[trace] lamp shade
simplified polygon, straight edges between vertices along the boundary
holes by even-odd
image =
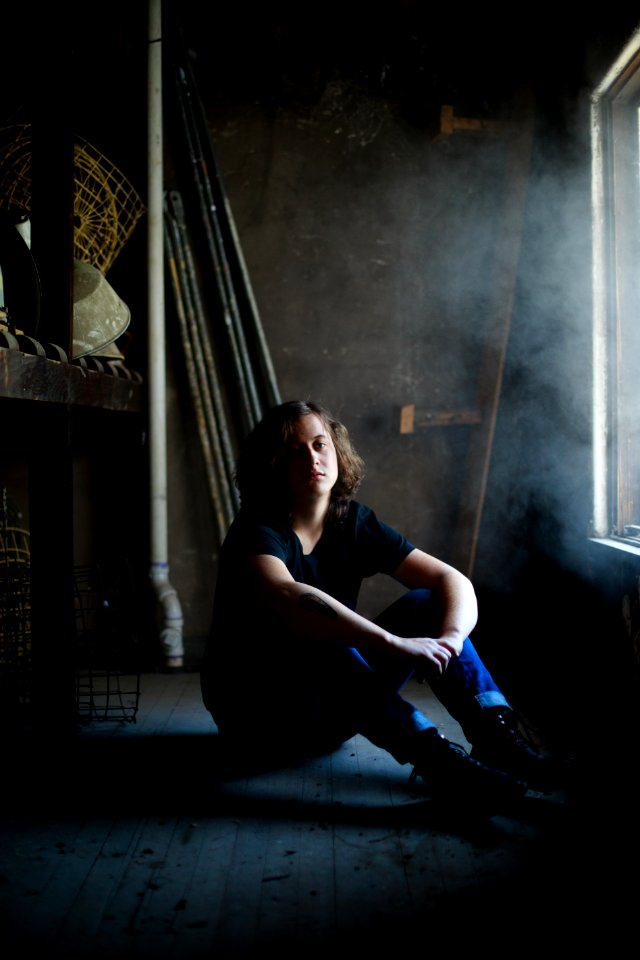
[[[75,259],[74,264],[73,291],[73,327],[72,360],[92,354],[99,354],[115,342],[126,330],[130,322],[130,310],[113,289],[99,269],[85,262]],[[108,353],[114,356],[114,347]]]

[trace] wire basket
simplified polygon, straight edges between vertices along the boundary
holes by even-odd
[[[131,589],[126,563],[115,579],[105,577],[100,565],[80,566],[74,569],[77,661],[76,680],[77,715],[80,723],[85,725],[95,721],[120,721],[135,722],[140,699],[140,676],[135,633],[129,621]]]
[[[10,214],[17,215],[17,220],[25,219],[30,215],[32,199],[31,194],[31,128],[27,123],[0,129],[0,208]]]
[[[111,267],[146,209],[139,195],[119,169],[98,150],[83,138],[76,136],[74,144],[74,257],[96,267],[105,275]],[[0,209],[21,219],[27,219],[31,213],[31,128],[29,123],[0,128]]]
[[[0,692],[1,710],[4,724],[19,726],[31,706],[31,583],[29,533],[26,529],[8,524],[6,502],[4,502],[0,529]]]
[[[134,627],[135,593],[128,563],[124,561],[108,566],[106,575],[101,565],[74,567],[75,645],[76,702],[78,722],[83,726],[95,720],[111,720],[135,722],[140,699],[140,674],[137,636]],[[0,720],[4,729],[25,730],[30,724],[33,678],[31,623],[31,563],[29,531],[15,523],[22,517],[3,490],[0,508]]]
[[[75,185],[74,206],[75,225],[74,232],[75,257],[96,267],[106,274],[119,254],[145,209],[137,193],[118,168],[86,140],[76,138],[74,149],[74,181]]]

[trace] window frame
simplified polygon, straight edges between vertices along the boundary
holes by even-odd
[[[640,355],[640,115],[640,26],[634,33],[604,78],[591,95],[591,119],[593,250],[593,537],[640,552],[640,416],[634,416],[631,397],[637,408],[640,395],[640,368],[635,358]]]

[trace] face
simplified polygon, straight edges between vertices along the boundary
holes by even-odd
[[[287,465],[287,478],[294,502],[299,504],[320,498],[329,498],[330,493],[338,478],[337,456],[334,444],[322,420],[316,414],[308,414],[298,419],[294,426],[293,435],[289,443]]]

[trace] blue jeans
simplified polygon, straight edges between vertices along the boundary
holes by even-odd
[[[205,703],[223,735],[254,741],[262,735],[263,749],[286,750],[331,748],[359,733],[397,758],[402,763],[411,761],[412,739],[416,732],[434,726],[433,722],[399,693],[414,673],[413,662],[384,654],[365,656],[354,647],[347,648],[321,643],[311,644],[304,638],[283,637],[274,629],[268,642],[245,637],[240,645],[242,661],[224,660],[210,666],[202,676]],[[461,726],[467,739],[472,743],[474,724],[480,719],[482,708],[508,704],[468,637],[459,657],[451,660],[444,674],[429,681],[436,696]],[[408,591],[376,618],[376,623],[398,636],[439,636],[441,615],[438,596],[427,589]],[[237,649],[236,644],[223,644],[224,651]]]
[[[384,706],[373,712],[364,709],[359,731],[374,743],[388,750],[401,761],[405,751],[406,735],[435,726],[432,720],[401,696],[399,692],[414,672],[400,669],[386,657],[386,665],[369,656],[366,662],[353,647],[348,651],[353,661],[359,663],[355,671],[363,685],[371,682],[371,675],[381,671],[387,680]],[[475,729],[484,708],[510,705],[478,654],[471,640],[466,637],[460,655],[450,661],[444,673],[428,679],[430,687],[451,716],[459,723],[467,739],[473,743]],[[441,610],[438,596],[425,588],[407,592],[375,619],[376,623],[399,637],[440,636]]]

